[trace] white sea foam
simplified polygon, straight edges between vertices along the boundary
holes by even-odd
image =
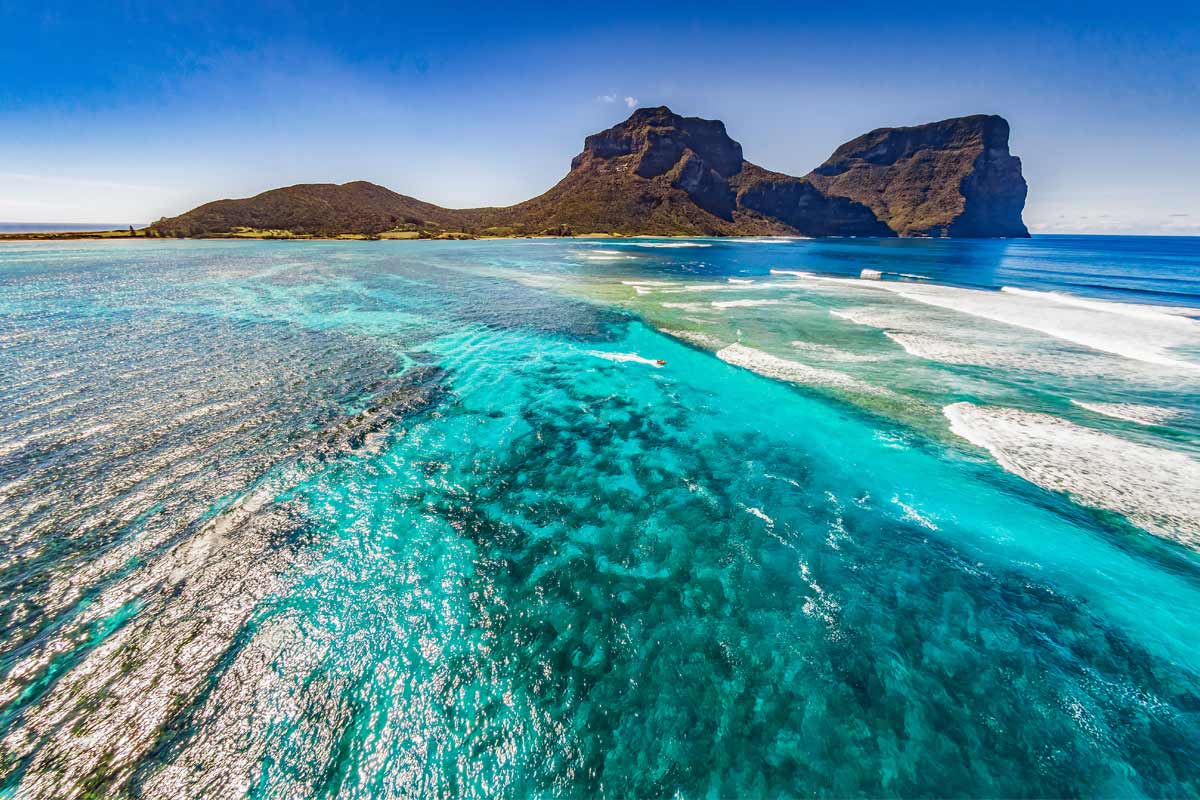
[[[633,288],[636,294],[640,296],[647,295],[662,291],[667,288],[678,285],[670,282],[648,280],[642,281],[635,281],[627,280],[619,282],[623,285]]]
[[[732,277],[727,279],[729,283],[734,284],[753,284],[754,281],[751,279],[746,279],[732,278]]]
[[[774,520],[759,508],[757,507],[744,507],[745,511],[751,515],[756,517],[766,523],[770,527],[774,527]]]
[[[592,255],[590,254],[582,256],[584,260],[593,261],[609,261],[630,260],[635,258],[634,256],[626,255]]]
[[[1179,409],[1132,403],[1116,403],[1088,402],[1071,399],[1073,404],[1098,414],[1144,425],[1159,425],[1177,417],[1181,414]]]
[[[903,518],[929,530],[934,531],[938,530],[938,526],[931,520],[914,507],[904,501],[897,495],[892,498],[892,503],[899,507],[903,513]]]
[[[1184,360],[1170,351],[1175,347],[1200,345],[1200,323],[1178,312],[1159,307],[1091,300],[1053,293],[1007,288],[1001,291],[976,290],[941,285],[875,281],[796,273],[805,279],[839,285],[852,289],[868,289],[873,292],[886,291],[912,301],[995,322],[1031,330],[1098,351],[1152,364],[1191,371],[1200,370],[1200,363]]]
[[[1054,292],[1044,292],[1005,286],[1001,288],[1002,292],[1020,296],[1030,297],[1067,305],[1158,322],[1171,322],[1187,326],[1195,326],[1199,323],[1190,316],[1200,314],[1200,310],[1195,309],[1135,304],[1090,299]]]
[[[799,482],[791,478],[781,476],[766,472],[762,473],[766,479],[779,480],[785,482],[797,488],[803,488]]]
[[[725,290],[730,288],[727,283],[699,283],[684,286],[680,291],[687,292],[695,292],[719,290]]]
[[[693,311],[710,310],[709,304],[700,302],[664,302],[660,304],[663,308],[677,309]]]
[[[1200,541],[1200,462],[1178,452],[1130,441],[1044,414],[1000,407],[983,407],[960,401],[943,409],[954,433],[990,452],[1003,468],[1048,490],[1064,492],[1082,504],[1123,514],[1139,526],[1196,548]]]
[[[807,616],[819,618],[829,627],[831,631],[836,631],[837,621],[837,615],[840,610],[840,605],[813,578],[810,567],[804,560],[800,560],[799,565],[801,577],[813,592],[812,596],[808,597],[802,605],[802,610]]]
[[[900,333],[892,331],[884,331],[885,336],[898,344],[909,354],[916,357],[953,365],[973,365],[995,367],[1061,370],[1053,368],[1066,365],[1057,359],[1031,359],[1028,353],[1021,349],[1012,347],[992,346],[964,342],[939,336],[916,333]]]
[[[712,335],[697,331],[683,330],[662,330],[662,333],[705,349],[715,350],[719,349],[726,344]]]
[[[1079,376],[1104,376],[1112,379],[1145,380],[1150,378],[1143,363],[1113,356],[1108,352],[1070,343],[1051,346],[1020,328],[1008,326],[964,326],[957,320],[957,312],[949,308],[942,313],[900,305],[862,306],[830,310],[832,316],[857,324],[878,329],[912,356],[951,365],[965,365]],[[1163,374],[1158,376],[1176,381],[1180,375],[1174,371]]]
[[[659,248],[703,248],[712,247],[711,243],[686,241],[670,242],[652,242],[630,241],[615,241],[606,243],[610,248],[615,246],[624,247]]]
[[[723,301],[714,301],[710,304],[716,308],[722,309],[778,305],[783,302],[779,300],[767,299],[758,300],[750,299],[739,299],[741,300]]]
[[[599,351],[587,351],[587,355],[615,362],[626,363],[640,363],[658,368],[662,366],[655,360],[646,358],[634,353],[622,353]]]
[[[857,309],[830,309],[830,315],[856,324],[865,325],[873,325],[873,323],[863,321],[863,317],[861,311]]]
[[[794,340],[789,343],[796,350],[813,353],[830,360],[849,362],[873,362],[882,360],[882,355],[855,353],[829,345],[798,340]]]
[[[805,271],[780,269],[771,269],[770,273],[774,275],[782,275],[806,278],[815,277],[814,273]]]
[[[825,387],[866,394],[887,394],[886,390],[879,388],[839,371],[814,367],[798,362],[781,358],[736,342],[716,352],[717,357],[728,363],[748,369],[766,377],[804,385]]]
[[[871,283],[875,287],[894,292],[908,299],[976,317],[1032,330],[1096,350],[1152,364],[1179,369],[1200,370],[1200,364],[1182,360],[1170,352],[1172,347],[1200,343],[1200,326],[1185,318],[1158,313],[1126,304],[1072,300],[1062,303],[1062,296],[1038,292],[995,292],[934,285]]]

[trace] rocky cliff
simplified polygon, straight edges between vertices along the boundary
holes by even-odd
[[[1019,159],[1008,153],[1009,125],[1001,116],[972,115],[913,127],[876,129],[839,147],[826,162],[806,177],[826,196],[847,198],[870,208],[877,218],[900,236],[1021,237],[1029,236],[1021,217],[1027,191]]]
[[[741,145],[729,136],[722,122],[678,115],[665,107],[639,109],[618,125],[587,137],[568,174],[545,194],[510,207],[451,210],[417,200],[370,183],[308,184],[270,191],[245,200],[221,200],[151,226],[154,234],[180,236],[221,235],[240,229],[284,231],[320,235],[354,233],[371,235],[396,230],[502,235],[613,233],[628,235],[989,236],[1026,236],[1020,215],[1026,193],[1019,160],[1008,153],[1008,125],[1001,117],[966,117],[917,127],[876,130],[840,147],[826,163],[804,178],[772,172],[744,160]]]

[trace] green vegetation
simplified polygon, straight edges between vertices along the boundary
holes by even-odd
[[[143,238],[154,238],[159,235],[148,227],[140,230],[123,229],[104,231],[56,232],[30,232],[0,233],[0,241],[9,240],[63,240],[86,239],[120,239]]]

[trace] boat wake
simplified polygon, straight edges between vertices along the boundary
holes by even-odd
[[[666,363],[664,361],[646,358],[634,353],[612,352],[589,350],[587,355],[606,360],[619,363],[638,363],[660,368]]]

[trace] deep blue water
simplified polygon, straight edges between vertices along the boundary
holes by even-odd
[[[858,276],[862,269],[923,275],[939,283],[976,287],[1015,286],[1130,303],[1173,305],[1200,309],[1200,237],[1097,236],[1039,235],[1029,239],[1009,240],[831,239],[791,245],[803,249],[804,267],[817,272]],[[694,258],[672,258],[680,269],[694,268],[697,262],[710,267],[712,274],[758,273],[781,263],[779,247],[757,247],[734,241],[709,240],[715,247]]]
[[[1200,240],[1041,236],[1025,242],[548,240],[460,242],[70,242],[0,246],[0,797],[655,796],[1190,796],[1200,793],[1200,537],[1196,327]],[[858,281],[862,269],[927,277]]]

